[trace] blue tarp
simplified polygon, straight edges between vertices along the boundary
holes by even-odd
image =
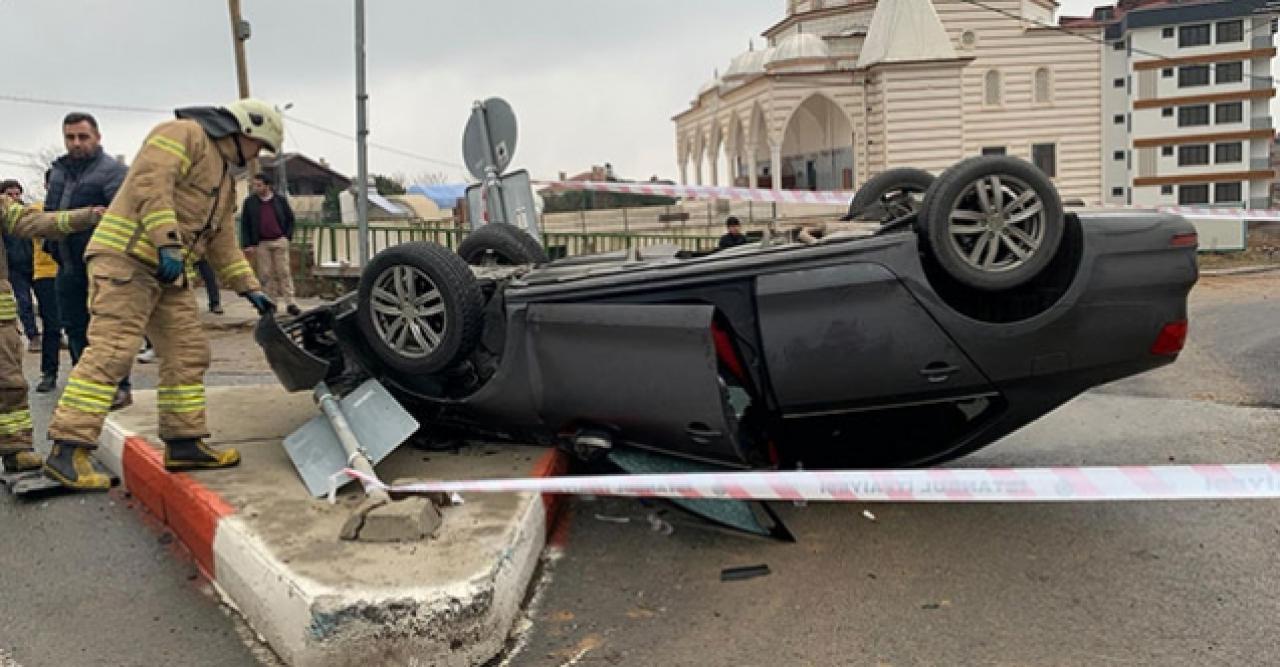
[[[424,196],[430,199],[438,206],[445,209],[452,209],[455,205],[457,200],[463,198],[468,184],[415,184],[407,188],[408,194],[415,194]]]

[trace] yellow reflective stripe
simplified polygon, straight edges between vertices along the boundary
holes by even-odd
[[[91,394],[77,388],[67,387],[64,391],[64,396],[71,396],[86,403],[95,405],[110,406],[113,399],[105,399]]]
[[[109,401],[114,398],[117,387],[111,384],[100,383],[76,377],[71,377],[68,381],[67,389],[79,389],[91,396],[96,396],[104,398]]]
[[[181,385],[161,386],[157,388],[157,406],[160,411],[171,413],[184,413],[202,411],[206,408],[205,389],[203,384],[196,385]]]
[[[10,292],[4,292],[0,294],[0,320],[11,320],[17,318],[17,303],[14,295]]]
[[[219,270],[219,279],[225,282],[228,282],[238,277],[252,273],[252,267],[246,260],[238,260]]]
[[[75,396],[71,396],[64,392],[58,403],[59,409],[68,409],[95,415],[106,415],[110,410],[110,404],[103,406],[93,403],[87,402]]]
[[[191,161],[188,156],[184,145],[174,140],[161,136],[154,136],[147,140],[147,144],[169,153],[179,158],[182,164],[181,172],[185,173],[191,167]]]
[[[31,415],[29,409],[24,409],[4,414],[0,414],[0,434],[7,435],[19,434],[32,428]]]
[[[92,238],[92,242],[121,252],[126,252],[135,227],[126,227],[117,219],[109,222],[104,218],[95,231]],[[154,265],[158,263],[158,254],[153,243],[145,235],[140,237],[134,247],[133,254],[144,262]]]
[[[4,218],[5,229],[10,232],[25,212],[25,207],[19,203],[12,203],[7,209]]]
[[[64,233],[69,233],[71,230],[71,224],[70,213],[66,211],[59,211],[56,216],[56,226],[58,230]]]
[[[143,217],[142,222],[144,227],[148,233],[161,226],[167,224],[177,224],[177,220],[176,213],[171,209],[163,209],[152,212]]]

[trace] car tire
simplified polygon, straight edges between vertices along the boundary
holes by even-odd
[[[459,245],[457,253],[467,264],[475,266],[492,265],[502,265],[543,264],[549,261],[546,252],[534,237],[515,226],[503,223],[488,223],[469,233]]]
[[[846,214],[841,220],[846,221],[858,219],[875,219],[884,224],[919,210],[921,198],[935,181],[935,177],[928,172],[915,168],[895,168],[881,173],[866,181],[852,199]]]
[[[449,368],[468,357],[481,337],[483,297],[479,285],[467,264],[446,248],[430,242],[412,242],[391,247],[377,254],[362,273],[359,286],[357,313],[358,325],[367,343],[379,359],[393,370],[408,374],[432,374]]]
[[[1004,156],[982,156],[964,160],[945,171],[926,194],[917,221],[917,230],[922,245],[947,275],[970,288],[993,292],[1015,288],[1032,280],[1050,264],[1059,248],[1065,228],[1063,206],[1053,182],[1034,165],[1016,158]]]

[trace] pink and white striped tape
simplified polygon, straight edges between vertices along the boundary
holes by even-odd
[[[854,502],[1057,502],[1222,499],[1280,499],[1280,464],[1231,464],[1221,465],[959,469],[949,468],[894,470],[744,472],[684,474],[621,475],[440,481],[390,485],[351,469],[344,472],[364,484],[403,494],[520,492],[668,498]]]
[[[697,186],[639,182],[558,181],[550,181],[537,184],[555,190],[579,190],[662,196],[697,199],[717,199],[771,203],[848,205],[855,193],[850,191],[814,191],[758,189],[721,186]],[[1134,210],[1156,210],[1190,218],[1271,221],[1280,221],[1280,209],[1238,209],[1178,206],[1148,207],[1105,204],[1099,207]]]

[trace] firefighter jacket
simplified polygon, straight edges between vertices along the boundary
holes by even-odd
[[[16,239],[31,239],[35,237],[58,239],[70,233],[91,229],[99,218],[90,208],[46,213],[35,207],[26,205],[0,194],[0,218],[2,222],[4,235]],[[8,280],[7,254],[0,247],[0,321],[11,321],[17,318],[17,307],[12,287]]]
[[[206,259],[217,272],[219,283],[241,294],[262,289],[238,245],[233,222],[236,196],[233,179],[216,143],[233,139],[212,139],[196,121],[179,119],[162,123],[153,129],[137,155],[122,185],[92,237],[85,255],[87,259],[103,253],[124,254],[153,270],[159,265],[158,249],[162,247],[180,247],[189,272],[200,259]]]

